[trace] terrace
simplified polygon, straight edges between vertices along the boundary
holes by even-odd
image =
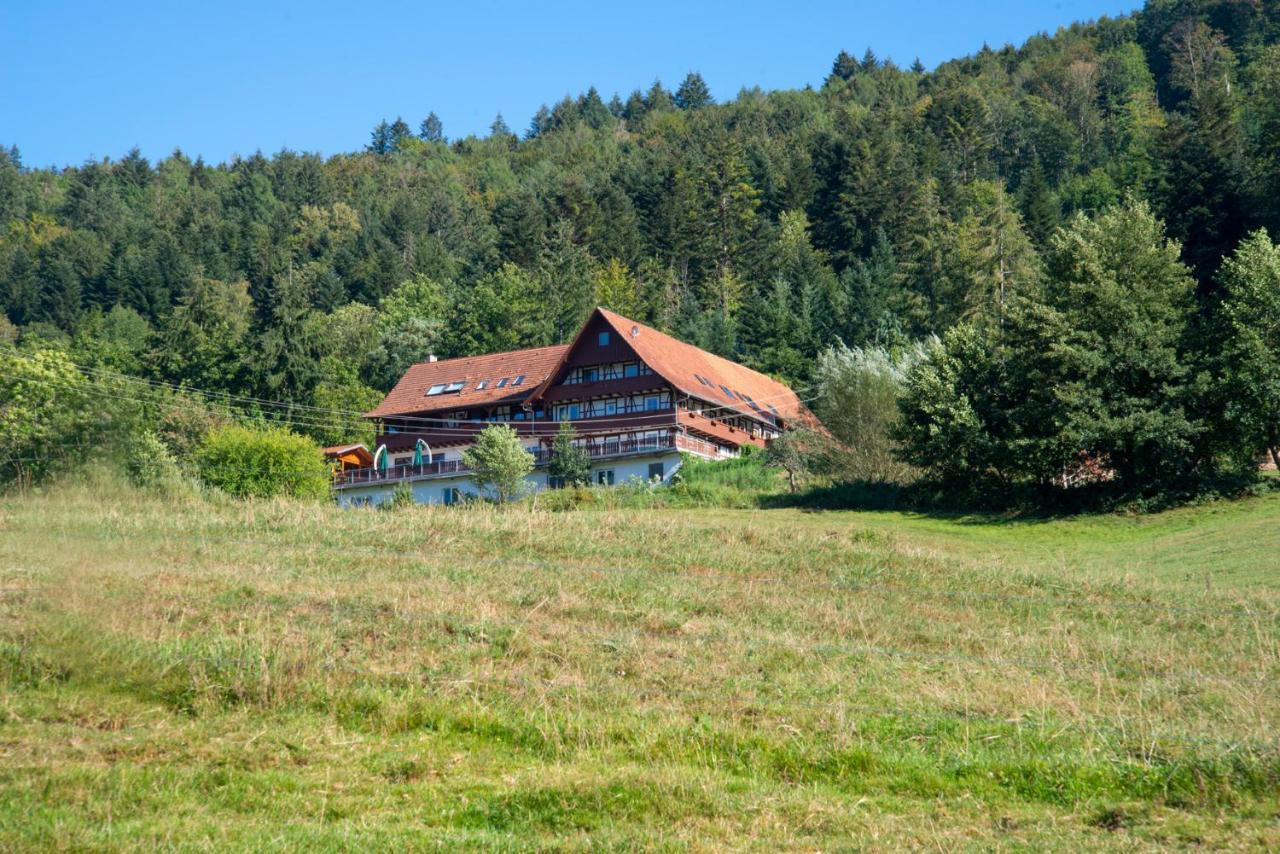
[[[583,445],[591,460],[615,459],[678,450],[716,458],[732,456],[714,444],[680,434],[654,439],[620,439],[589,442]],[[354,469],[338,474],[334,488],[343,489],[373,484],[464,476],[471,472],[461,460],[444,460],[429,463],[388,466],[385,470],[372,467]],[[550,463],[552,453],[548,448],[531,451],[537,468]]]

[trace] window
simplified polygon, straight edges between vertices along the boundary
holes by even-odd
[[[734,397],[732,390],[725,386],[720,384],[720,388],[728,399],[733,399]]]
[[[644,402],[644,407],[646,411],[655,411],[661,408],[661,398],[657,395],[650,395],[645,397]]]
[[[639,376],[639,366],[634,363],[629,363],[624,366],[624,376],[629,378]]]
[[[610,333],[607,331],[602,331],[598,333],[598,342],[599,346],[608,346],[610,342]]]
[[[508,383],[508,378],[504,377],[497,381],[495,388],[504,388]]]
[[[452,382],[447,385],[444,390],[445,393],[450,393],[459,392],[465,387],[465,382],[458,381],[460,382]]]
[[[427,396],[434,396],[442,393],[446,387],[446,384],[440,383],[431,386],[427,392]]]
[[[601,470],[597,472],[597,483],[600,485],[606,485],[610,486],[614,485],[614,470],[610,469],[608,470]]]
[[[443,504],[448,505],[453,505],[459,502],[460,498],[460,493],[458,488],[454,487],[446,487],[443,489],[442,498]]]
[[[475,389],[477,391],[484,390],[488,384],[488,380],[481,380],[477,382]]]
[[[525,375],[518,375],[511,384],[513,387],[522,385],[525,379]]]
[[[648,478],[650,481],[657,480],[661,481],[664,476],[664,465],[660,462],[655,463],[650,463],[648,467]]]

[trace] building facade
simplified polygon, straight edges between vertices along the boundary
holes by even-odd
[[[408,483],[416,502],[449,504],[480,493],[461,457],[478,433],[492,423],[511,425],[536,463],[528,480],[532,489],[547,488],[553,440],[563,421],[575,427],[576,443],[588,452],[593,483],[613,485],[635,479],[666,482],[679,467],[683,453],[706,459],[735,458],[746,444],[761,447],[782,431],[797,426],[818,426],[815,418],[790,388],[762,374],[606,310],[597,308],[570,344],[414,364],[379,406],[365,415],[378,425],[373,465],[342,472],[335,486],[341,505],[375,505],[390,499],[398,485]]]

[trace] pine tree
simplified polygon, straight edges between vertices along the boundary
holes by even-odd
[[[858,62],[848,52],[841,50],[833,63],[832,70],[826,81],[828,84],[835,80],[849,81],[859,72]]]
[[[399,115],[393,124],[388,128],[388,137],[389,151],[399,151],[404,141],[412,137],[412,132],[409,126]]]
[[[1058,226],[1060,213],[1059,205],[1046,180],[1041,162],[1037,158],[1031,167],[1024,175],[1018,190],[1018,201],[1027,233],[1038,247],[1044,247]]]
[[[495,118],[490,127],[490,137],[496,139],[508,139],[514,136],[510,128],[507,124],[501,113],[498,113]]]
[[[653,112],[675,108],[676,104],[669,91],[665,89],[660,80],[655,80],[645,97],[646,111]]]
[[[584,122],[594,129],[602,128],[611,121],[611,113],[602,100],[596,88],[592,86],[578,101],[578,112]]]
[[[420,138],[428,142],[444,142],[443,126],[441,120],[433,110],[422,122],[420,126]]]
[[[714,104],[714,100],[704,79],[699,73],[690,71],[677,90],[674,100],[675,105],[680,109],[691,110],[701,109]]]

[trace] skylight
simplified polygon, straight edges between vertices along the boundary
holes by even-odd
[[[733,391],[726,386],[720,384],[720,388],[724,393],[725,395],[731,399],[733,399],[734,395]]]
[[[512,381],[511,386],[521,386],[525,379],[525,375],[519,375]]]
[[[441,394],[446,387],[447,384],[441,383],[433,385],[427,390],[427,396],[432,396]]]
[[[508,383],[508,378],[504,377],[497,381],[495,388],[501,388],[505,387]]]
[[[475,389],[477,391],[484,390],[488,384],[488,380],[481,380],[477,382]]]

